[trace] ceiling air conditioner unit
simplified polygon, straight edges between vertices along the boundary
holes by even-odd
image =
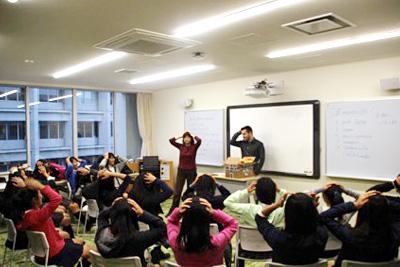
[[[266,78],[260,82],[253,83],[252,85],[245,89],[245,95],[248,96],[256,98],[265,98],[270,96],[283,94],[284,82],[282,81],[267,82]]]
[[[202,42],[197,41],[173,36],[145,30],[135,28],[125,32],[94,45],[93,47],[108,50],[113,50],[153,57],[160,56],[164,54],[202,44]]]

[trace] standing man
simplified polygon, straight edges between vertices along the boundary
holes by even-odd
[[[241,151],[242,157],[251,156],[255,156],[255,161],[254,170],[255,174],[259,174],[261,170],[265,160],[265,152],[263,143],[258,140],[254,138],[252,128],[249,126],[244,126],[241,130],[234,134],[230,142],[231,145],[235,146],[240,147]],[[240,134],[242,134],[243,140],[241,141],[236,141]]]

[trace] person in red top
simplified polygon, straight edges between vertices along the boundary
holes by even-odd
[[[190,132],[186,132],[181,136],[179,136],[172,138],[169,140],[171,144],[180,150],[178,170],[175,186],[175,191],[172,205],[168,214],[171,214],[174,209],[179,206],[179,204],[183,188],[186,180],[188,186],[193,182],[197,175],[196,168],[196,154],[198,149],[201,144],[201,139]],[[176,142],[176,140],[181,139],[182,137],[182,144]]]
[[[62,197],[47,185],[45,186],[35,179],[25,179],[25,188],[21,188],[13,197],[13,204],[14,210],[11,215],[15,225],[18,230],[28,230],[44,232],[49,244],[49,259],[48,264],[60,265],[66,267],[72,267],[78,262],[80,258],[89,259],[89,250],[95,248],[83,245],[83,240],[74,239],[72,240],[68,239],[64,240],[56,229],[51,217],[61,202]],[[43,196],[47,197],[50,201],[42,207],[42,202]],[[37,262],[43,262],[45,259],[37,258]]]

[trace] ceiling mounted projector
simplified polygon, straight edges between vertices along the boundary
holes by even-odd
[[[245,89],[245,95],[248,96],[256,98],[264,98],[275,95],[279,95],[284,93],[284,82],[282,81],[275,81],[267,82],[267,79],[265,79],[260,82],[253,83],[252,85]]]

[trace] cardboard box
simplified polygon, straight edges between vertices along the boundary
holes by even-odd
[[[139,162],[135,161],[136,162],[128,162],[127,165],[131,171],[135,173],[139,173]]]
[[[254,170],[253,169],[254,161],[255,157],[247,157],[242,159],[238,158],[229,157],[224,163],[225,167],[225,173],[226,177],[239,178],[243,178],[255,176]]]

